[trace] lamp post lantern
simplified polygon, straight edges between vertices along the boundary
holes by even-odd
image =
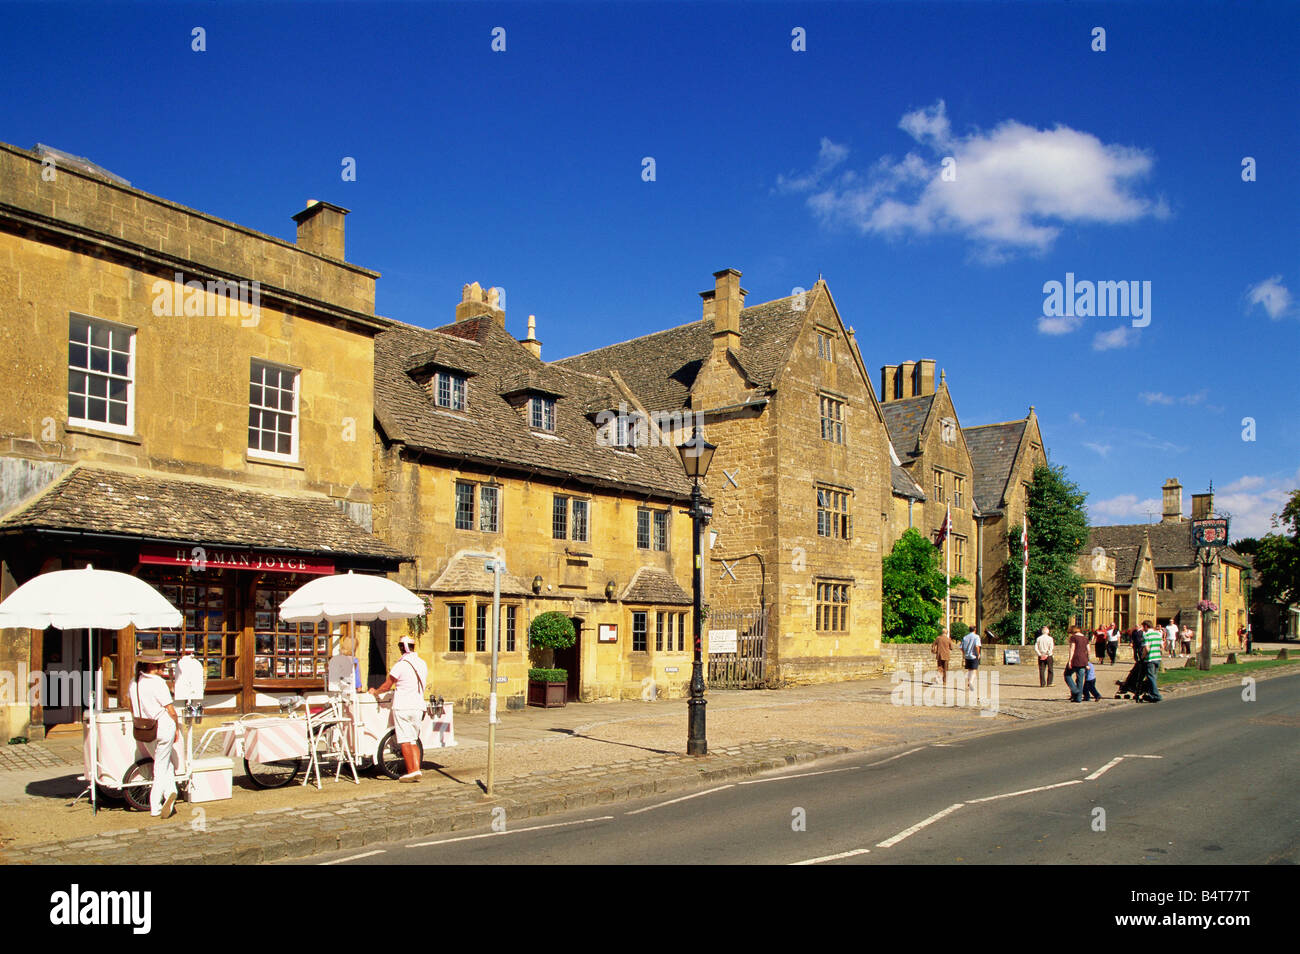
[[[705,700],[705,688],[702,664],[702,601],[701,534],[712,515],[711,508],[705,507],[699,481],[705,477],[717,446],[705,441],[697,427],[691,440],[678,447],[686,475],[693,481],[691,500],[693,568],[693,602],[694,608],[692,677],[690,681],[687,755],[707,755]]]

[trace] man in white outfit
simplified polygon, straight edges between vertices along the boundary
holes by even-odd
[[[407,771],[398,781],[417,783],[421,776],[417,743],[425,706],[424,692],[428,674],[428,666],[415,651],[415,638],[408,634],[402,636],[398,644],[402,655],[390,672],[382,685],[369,690],[373,696],[393,688],[392,709],[397,742],[400,744]]]
[[[165,818],[174,815],[177,790],[173,760],[179,719],[168,687],[160,672],[168,657],[160,652],[145,652],[137,658],[137,673],[128,690],[131,711],[136,718],[157,719],[157,734],[155,742],[143,744],[153,747],[154,777],[150,795],[151,816]]]

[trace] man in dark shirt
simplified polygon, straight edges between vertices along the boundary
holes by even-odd
[[[1071,692],[1071,702],[1082,702],[1084,695],[1084,688],[1087,667],[1089,663],[1089,638],[1076,626],[1072,626],[1069,631],[1070,657],[1065,670],[1065,680]]]

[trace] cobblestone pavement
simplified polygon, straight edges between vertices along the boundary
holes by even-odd
[[[64,753],[56,750],[45,744],[38,742],[0,746],[0,771],[28,771],[44,769],[55,769],[76,763],[69,760]],[[78,740],[77,750],[81,745]]]

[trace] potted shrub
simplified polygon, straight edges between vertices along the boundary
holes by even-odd
[[[549,708],[565,706],[567,701],[567,671],[554,667],[554,650],[572,647],[577,637],[572,621],[561,612],[551,611],[540,614],[529,625],[529,650],[538,666],[530,669],[527,700],[529,705]]]

